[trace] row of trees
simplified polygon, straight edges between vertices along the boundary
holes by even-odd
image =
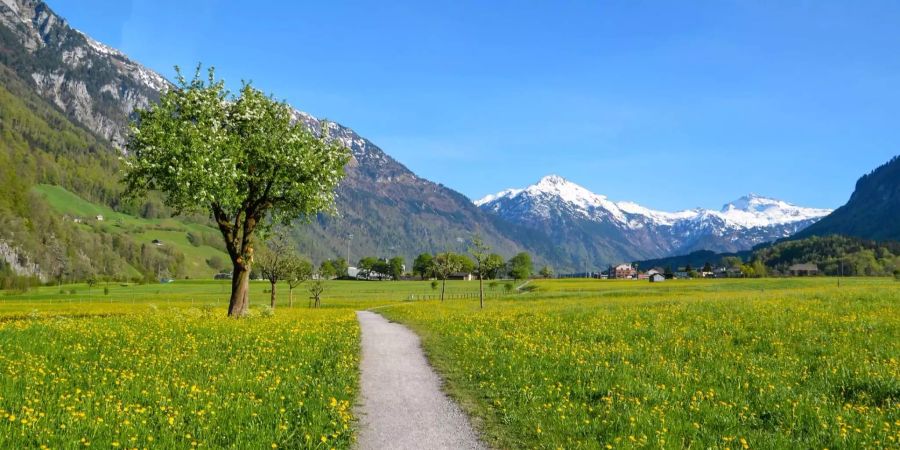
[[[523,252],[517,254],[508,260],[496,253],[489,253],[480,238],[476,237],[470,249],[471,258],[464,254],[450,252],[440,253],[436,255],[425,253],[418,255],[413,264],[412,273],[423,279],[435,278],[442,279],[442,274],[447,272],[448,267],[453,269],[450,273],[459,272],[481,274],[484,279],[497,279],[507,276],[519,280],[530,278],[533,271],[533,264],[530,254]],[[541,275],[547,277],[552,276],[552,269],[545,267],[541,271]]]
[[[398,256],[388,259],[381,259],[369,256],[362,258],[358,263],[358,268],[362,276],[366,278],[370,278],[374,275],[381,279],[388,277],[394,280],[400,280],[404,274],[405,263],[403,258]]]

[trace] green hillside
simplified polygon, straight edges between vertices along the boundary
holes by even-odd
[[[32,191],[44,199],[61,218],[72,222],[79,221],[78,226],[88,232],[122,236],[133,241],[137,245],[173,249],[184,256],[180,275],[191,278],[201,278],[210,277],[219,270],[206,263],[217,258],[224,263],[230,260],[219,242],[219,231],[210,227],[173,218],[159,219],[147,219],[115,211],[110,207],[90,202],[59,186],[40,184],[33,187]],[[103,220],[98,220],[97,216],[102,216]],[[159,241],[159,245],[155,244],[154,240]]]
[[[84,280],[90,278],[137,278],[154,281],[160,272],[174,278],[207,277],[218,271],[206,263],[211,259],[229,260],[223,252],[215,248],[221,239],[216,230],[203,225],[205,217],[170,219],[168,211],[158,199],[152,198],[142,204],[129,204],[122,201],[119,177],[119,152],[105,141],[71,120],[55,106],[48,103],[34,92],[29,80],[23,80],[7,67],[0,64],[0,252],[0,288],[23,287],[38,282]],[[154,238],[163,241],[163,245],[153,245]],[[100,222],[95,219],[101,213],[105,220]]]

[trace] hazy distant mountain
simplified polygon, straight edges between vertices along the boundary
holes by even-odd
[[[837,234],[875,240],[900,240],[900,156],[895,156],[892,160],[859,179],[856,184],[855,189],[848,202],[820,221],[799,233],[796,238]]]
[[[549,235],[557,245],[566,247],[570,252],[583,254],[592,264],[610,263],[622,260],[654,258],[703,250],[722,252],[734,252],[748,249],[757,244],[789,236],[806,227],[832,211],[801,207],[786,202],[751,194],[725,205],[719,210],[704,209],[700,208],[677,212],[656,211],[631,202],[615,202],[556,175],[551,175],[524,189],[509,189],[476,201],[475,205],[508,221],[541,231]]]

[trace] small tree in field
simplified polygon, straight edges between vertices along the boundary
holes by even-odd
[[[462,269],[462,263],[458,255],[451,252],[446,252],[437,255],[433,261],[433,269],[436,276],[442,280],[440,298],[442,302],[444,298],[447,277],[456,272]]]
[[[271,239],[267,243],[266,247],[262,249],[256,259],[256,266],[262,277],[269,281],[271,286],[270,297],[270,307],[274,310],[276,306],[276,292],[278,280],[279,281],[288,277],[294,251],[291,243],[283,233],[278,233]]]
[[[324,280],[320,276],[311,283],[309,288],[310,298],[310,307],[318,308],[320,306],[321,296],[325,289],[325,284]]]
[[[546,279],[552,278],[553,274],[553,269],[549,266],[545,266],[539,271],[540,276]]]
[[[289,256],[289,260],[285,278],[288,284],[289,290],[289,306],[293,308],[293,292],[298,286],[311,278],[313,273],[313,267],[311,262],[298,256],[300,255],[293,254]]]
[[[98,280],[95,275],[91,275],[86,281],[87,287],[88,285],[89,295],[89,299],[91,298],[92,294],[92,289],[98,284]]]
[[[484,304],[484,290],[483,281],[487,273],[496,269],[493,265],[496,259],[490,257],[490,249],[479,236],[475,236],[469,251],[472,255],[475,261],[475,268],[477,272],[479,280],[479,291],[480,307],[483,308]]]
[[[253,261],[254,239],[258,232],[276,222],[288,223],[297,218],[307,219],[322,211],[334,210],[334,188],[343,177],[350,153],[337,141],[328,139],[326,125],[318,137],[302,123],[293,121],[291,107],[270,97],[245,83],[237,96],[229,93],[210,68],[207,81],[201,79],[199,66],[194,78],[188,82],[179,71],[176,86],[164,93],[159,102],[146,110],[138,111],[138,120],[134,123],[125,166],[126,192],[133,197],[150,190],[158,190],[165,194],[165,202],[178,213],[209,211],[222,234],[233,268],[228,316],[239,317],[245,315],[248,309],[249,275]]]

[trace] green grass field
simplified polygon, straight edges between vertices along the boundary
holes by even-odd
[[[391,319],[409,324],[422,335],[431,360],[448,379],[449,390],[479,422],[492,443],[500,448],[611,448],[615,447],[714,448],[876,448],[900,446],[900,285],[892,280],[846,279],[839,290],[834,279],[782,279],[778,280],[703,280],[655,284],[632,282],[561,281],[537,282],[539,292],[492,304],[483,312],[472,302],[393,307],[381,311]]]
[[[428,282],[329,282],[321,309],[309,309],[303,286],[296,291],[294,307],[288,307],[286,286],[279,286],[280,298],[274,316],[263,314],[268,283],[252,283],[252,318],[240,321],[224,319],[228,282],[190,281],[148,285],[105,285],[46,287],[0,298],[0,448],[71,448],[83,446],[133,448],[346,448],[351,446],[354,426],[351,409],[357,390],[359,335],[354,310],[378,307],[379,312],[418,331],[431,361],[446,378],[448,391],[470,413],[490,444],[500,448],[629,448],[633,447],[754,448],[880,448],[900,445],[900,283],[885,279],[834,279],[703,280],[660,283],[571,280],[535,281],[533,292],[503,296],[499,287],[482,311],[475,299],[462,299],[477,289],[476,282],[448,282],[453,301],[409,301],[410,296],[434,295]]]

